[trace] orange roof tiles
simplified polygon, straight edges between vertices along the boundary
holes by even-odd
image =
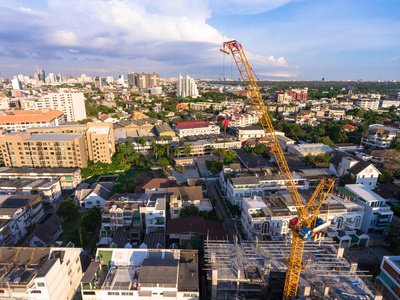
[[[30,123],[34,123],[49,122],[63,115],[64,113],[60,111],[56,110],[52,110],[45,112],[37,111],[22,110],[20,111],[12,111],[6,112],[9,114],[4,115],[0,115],[0,124],[19,124],[23,123],[25,124]]]

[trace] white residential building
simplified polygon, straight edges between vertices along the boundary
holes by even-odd
[[[236,128],[236,136],[238,137],[239,141],[245,141],[247,140],[254,141],[258,138],[261,138],[266,136],[264,130],[259,126],[251,126],[247,127],[240,127]],[[275,131],[276,136],[284,136],[284,132]]]
[[[362,141],[364,145],[370,146],[372,148],[389,148],[390,144],[400,135],[400,129],[386,126],[379,124],[373,124],[375,125],[370,125],[367,134],[365,134]]]
[[[73,122],[81,120],[86,119],[85,97],[83,93],[77,93],[62,92],[58,93],[50,93],[40,98],[32,99],[26,99],[24,102],[24,109],[33,109],[37,110],[44,109],[55,109],[63,112],[66,116],[68,122]]]
[[[279,174],[270,174],[267,173],[263,174],[258,174],[258,176],[252,175],[229,178],[225,181],[227,201],[231,201],[232,205],[242,206],[243,197],[249,197],[258,196],[263,197],[272,195],[279,191],[288,189],[287,188],[283,179]],[[299,189],[309,189],[309,181],[295,172],[292,172],[292,176],[296,186]]]
[[[181,138],[189,136],[206,135],[215,134],[219,134],[220,132],[220,127],[211,123],[202,121],[185,121],[183,122],[178,122],[172,125],[172,126],[176,133],[179,138]]]
[[[189,77],[189,75],[185,76],[187,77],[182,77],[181,74],[178,78],[177,86],[176,90],[178,91],[176,93],[177,97],[185,98],[188,97],[197,98],[199,95],[197,87],[197,85],[194,79]]]
[[[251,198],[244,197],[241,217],[242,227],[247,238],[264,240],[267,239],[277,240],[281,239],[286,235],[291,234],[288,225],[291,219],[297,217],[297,211],[289,193],[284,191],[272,197],[266,197],[254,196]],[[328,219],[332,224],[325,230],[325,234],[330,238],[336,239],[339,243],[341,247],[347,248],[353,245],[364,246],[368,246],[369,239],[368,235],[360,231],[364,212],[363,206],[354,202],[333,195],[329,204],[327,200],[321,207],[319,217],[324,220]],[[322,232],[317,234],[316,238],[323,238],[324,234]],[[310,199],[305,199],[300,195],[304,202]],[[330,212],[327,217],[328,207]]]
[[[80,258],[81,248],[32,248],[21,247],[17,248],[3,248],[2,252],[8,254],[0,259],[0,265],[5,272],[3,276],[0,280],[0,298],[16,299],[49,300],[57,299],[62,300],[68,300],[72,299],[80,283],[82,276],[82,270]]]
[[[30,195],[28,196],[22,195],[20,196],[0,196],[0,246],[13,246],[27,237],[28,229],[31,228],[41,220],[44,215],[42,200],[39,195]]]
[[[384,256],[382,260],[380,268],[381,272],[377,279],[383,284],[384,288],[384,292],[389,296],[388,299],[393,299],[400,300],[400,256]]]
[[[348,174],[354,177],[356,181],[354,182],[357,184],[361,184],[373,190],[376,187],[379,176],[381,174],[377,168],[374,165],[355,156],[350,155],[344,152],[336,152],[334,156],[330,159],[330,170],[334,172],[339,176],[342,177],[347,174]]]
[[[322,143],[312,143],[306,144],[308,143],[304,144],[297,144],[299,145],[294,144],[288,145],[287,150],[287,152],[296,154],[300,157],[306,157],[309,155],[314,156],[328,154],[334,151],[333,150],[333,149],[327,145],[326,145]]]
[[[100,299],[104,300],[125,299],[147,299],[160,300],[164,299],[189,300],[199,300],[199,288],[198,255],[197,250],[161,249],[148,249],[140,247],[133,249],[111,248],[98,248],[95,261],[91,262],[81,281],[81,287],[82,299],[87,300],[95,300]]]
[[[370,245],[382,245],[384,237],[387,232],[387,226],[391,223],[393,215],[393,211],[391,211],[390,206],[386,204],[386,200],[375,193],[368,188],[361,184],[348,184],[344,187],[348,190],[355,195],[352,195],[356,202],[364,206],[364,215],[360,229],[364,232],[371,236]]]
[[[155,193],[151,194],[150,198],[144,207],[140,207],[140,214],[144,214],[145,226],[145,234],[154,233],[165,233],[166,223],[166,195],[162,193]]]
[[[229,123],[229,127],[245,127],[253,125],[259,122],[259,119],[257,113],[249,114],[243,113],[245,114],[233,114],[229,119],[228,117]]]

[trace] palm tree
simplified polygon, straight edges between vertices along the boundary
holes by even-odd
[[[146,141],[143,137],[140,137],[138,140],[139,144],[143,147],[144,150],[144,146],[145,146],[147,142]]]
[[[193,143],[191,142],[186,142],[184,145],[184,153],[188,156],[190,156],[193,150]]]
[[[178,156],[180,151],[179,152],[179,148],[175,147],[174,149],[173,147],[173,154],[176,158]]]

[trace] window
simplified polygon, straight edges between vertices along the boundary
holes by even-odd
[[[36,283],[37,287],[45,287],[45,283],[43,282],[38,282]]]
[[[94,295],[97,294],[93,291],[83,291],[83,295]]]
[[[39,290],[31,290],[30,293],[35,294],[41,294],[41,291]]]

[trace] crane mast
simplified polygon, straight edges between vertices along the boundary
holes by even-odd
[[[301,272],[303,251],[305,242],[318,231],[330,225],[324,223],[318,216],[319,210],[322,204],[328,196],[332,193],[334,181],[327,179],[322,179],[317,187],[308,203],[303,203],[298,191],[278,140],[272,123],[258,87],[255,74],[247,59],[242,46],[235,40],[222,43],[220,51],[226,54],[232,54],[247,90],[253,106],[259,118],[262,127],[264,131],[269,145],[289,193],[297,210],[298,217],[290,221],[289,226],[292,232],[292,240],[290,257],[287,262],[288,267],[285,280],[284,297],[290,299],[297,295],[297,291]]]

